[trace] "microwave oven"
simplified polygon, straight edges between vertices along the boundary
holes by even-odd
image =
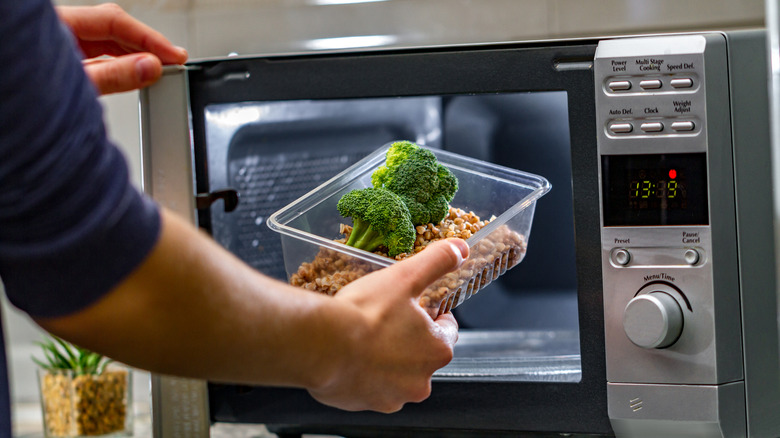
[[[285,280],[279,236],[264,224],[268,216],[391,140],[404,139],[546,177],[553,189],[538,202],[529,251],[522,263],[453,311],[462,329],[452,362],[434,375],[431,398],[391,414],[341,411],[318,404],[304,390],[220,384],[156,375],[152,379],[154,436],[206,436],[218,424],[262,425],[281,437],[322,434],[350,437],[593,436],[780,436],[780,378],[767,77],[766,34],[758,30],[448,46],[339,51],[204,59],[167,71],[162,80],[141,93],[143,190],[212,235],[215,240],[261,272]]]

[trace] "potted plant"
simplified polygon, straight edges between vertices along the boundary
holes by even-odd
[[[31,358],[39,366],[38,376],[43,416],[44,432],[46,437],[67,437],[113,435],[128,435],[132,433],[132,395],[131,374],[128,369],[99,354],[74,345],[56,337],[37,343],[41,346],[44,358]]]

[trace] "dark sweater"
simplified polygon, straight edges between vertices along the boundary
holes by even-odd
[[[121,152],[107,139],[96,91],[84,72],[79,51],[68,29],[61,24],[49,0],[0,0],[0,171],[0,275],[10,302],[33,317],[56,317],[79,311],[98,300],[140,264],[156,243],[161,229],[158,207],[129,182],[127,165]],[[4,348],[0,350],[0,436],[10,436],[8,384]]]

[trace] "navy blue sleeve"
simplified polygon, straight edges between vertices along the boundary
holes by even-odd
[[[59,21],[49,0],[0,0],[0,160],[0,276],[11,303],[33,316],[46,317],[66,315],[82,309],[98,300],[139,265],[155,245],[159,236],[160,222],[158,207],[129,182],[127,165],[121,152],[107,139],[96,91],[84,73],[73,37]]]

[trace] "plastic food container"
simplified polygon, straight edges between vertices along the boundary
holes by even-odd
[[[444,276],[423,292],[419,302],[433,317],[451,310],[469,298],[522,260],[527,250],[536,201],[551,189],[549,182],[543,177],[436,149],[429,149],[436,155],[439,162],[450,169],[459,179],[459,189],[450,205],[491,221],[466,240],[470,247],[470,256],[459,269]],[[398,262],[392,259],[349,246],[335,241],[344,237],[340,232],[341,224],[351,225],[351,219],[342,217],[337,210],[337,203],[344,194],[354,189],[371,187],[371,175],[376,168],[384,164],[389,143],[331,179],[270,216],[266,225],[281,234],[284,261],[288,279],[292,280],[304,273],[310,277],[314,276],[317,284],[327,288],[329,283],[346,282]]]

